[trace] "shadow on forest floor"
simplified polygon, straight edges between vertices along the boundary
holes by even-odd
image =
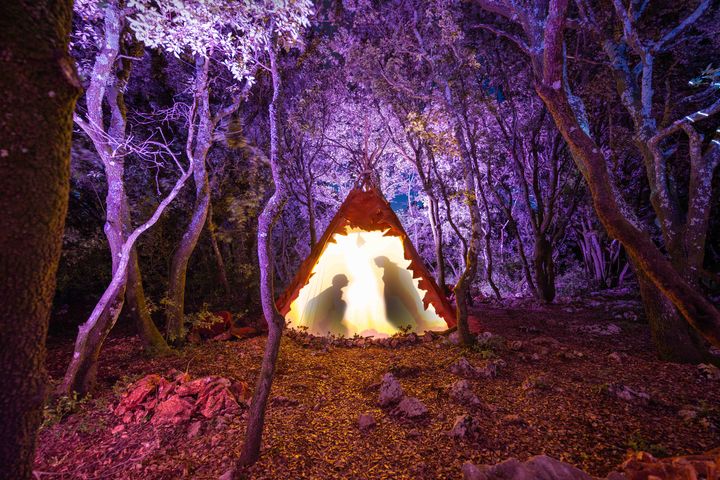
[[[703,452],[720,444],[720,381],[705,379],[696,366],[665,363],[654,360],[647,325],[631,320],[638,316],[633,302],[586,301],[586,305],[569,305],[504,307],[480,304],[475,311],[483,326],[476,328],[505,338],[465,351],[444,339],[391,349],[381,347],[310,349],[284,338],[272,397],[286,400],[270,402],[262,458],[252,471],[252,479],[339,478],[458,479],[465,460],[480,464],[495,463],[512,456],[522,459],[542,453],[567,461],[596,475],[604,475],[623,460],[628,449],[642,449],[661,456]],[[116,336],[106,343],[100,367],[98,389],[93,399],[62,421],[46,428],[40,433],[36,470],[53,474],[52,478],[177,478],[214,479],[227,470],[240,449],[246,420],[240,416],[205,420],[199,433],[189,437],[187,424],[158,428],[149,423],[125,424],[110,411],[128,384],[148,373],[166,374],[172,369],[188,370],[192,376],[219,375],[253,383],[262,353],[264,336],[236,342],[213,342],[185,348],[177,357],[145,359],[138,355],[140,346],[136,337]],[[458,379],[447,370],[462,355],[475,365],[493,356],[507,363],[498,376],[470,382],[482,404],[471,409],[449,399],[448,386]],[[415,371],[398,379],[406,393],[423,401],[430,413],[420,422],[396,419],[378,406],[378,381],[389,371]],[[479,422],[480,436],[474,441],[458,441],[446,435],[456,417],[470,412]],[[52,376],[58,378],[72,351],[72,341],[63,340],[51,344],[47,363]],[[369,412],[378,424],[364,434],[358,427],[358,415]],[[624,388],[650,396],[636,401],[616,393]]]

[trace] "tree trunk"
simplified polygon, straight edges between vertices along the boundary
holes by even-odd
[[[308,217],[310,249],[314,247],[317,242],[316,217],[315,208],[315,203],[313,198],[313,194],[311,185],[309,184],[306,190],[307,201]]]
[[[162,355],[170,352],[170,348],[152,319],[148,308],[142,282],[141,272],[139,266],[136,248],[132,248],[131,255],[128,267],[127,285],[125,294],[127,305],[134,320],[138,334],[143,345],[145,352],[152,355]]]
[[[268,334],[261,368],[250,408],[244,445],[237,463],[236,477],[244,466],[253,465],[259,457],[261,446],[266,406],[272,385],[285,320],[278,310],[275,301],[273,281],[274,274],[273,263],[274,255],[272,241],[272,231],[283,210],[286,199],[286,187],[284,183],[282,164],[279,147],[280,132],[279,113],[281,106],[281,80],[276,59],[275,45],[271,45],[269,52],[273,89],[273,95],[269,108],[270,134],[270,162],[275,190],[258,219],[258,258],[260,270],[260,290],[263,313],[268,326]]]
[[[103,342],[116,321],[122,307],[128,272],[128,267],[132,257],[131,253],[136,241],[139,236],[154,225],[167,207],[176,197],[192,173],[192,162],[187,171],[183,171],[170,193],[162,200],[151,217],[144,223],[135,229],[126,237],[122,237],[122,241],[119,246],[111,246],[117,253],[113,255],[113,275],[111,281],[86,322],[79,327],[79,332],[75,345],[73,357],[57,393],[68,395],[74,391],[84,395],[90,390],[96,377],[98,358]],[[113,187],[109,182],[109,188]]]
[[[0,64],[3,72],[0,76],[0,191],[0,209],[3,213],[3,227],[0,231],[0,287],[3,294],[0,310],[0,362],[4,372],[0,385],[0,478],[18,480],[32,479],[36,433],[41,421],[47,386],[45,367],[45,343],[69,194],[69,166],[73,110],[80,88],[73,61],[68,55],[68,43],[72,14],[72,1],[21,0],[0,3]]]
[[[430,206],[429,213],[431,229],[433,236],[435,251],[435,256],[437,267],[436,280],[443,293],[447,295],[447,287],[445,275],[445,262],[443,248],[443,234],[439,211],[439,203],[432,190],[429,189],[425,191],[428,197]]]
[[[534,245],[533,258],[538,298],[544,302],[551,303],[554,299],[556,294],[555,279],[555,268],[552,253],[552,244],[541,234],[535,237]]]
[[[590,190],[598,217],[610,235],[620,241],[633,261],[639,273],[645,273],[655,286],[666,295],[679,310],[688,322],[700,332],[715,346],[720,346],[720,313],[716,307],[682,278],[654,244],[648,235],[638,229],[624,216],[619,206],[609,178],[604,157],[595,143],[583,130],[563,91],[544,84],[537,84],[535,89],[548,107],[558,127],[569,146],[579,169],[585,178]],[[554,67],[545,69],[552,72]]]
[[[463,163],[465,182],[465,202],[469,210],[471,222],[471,235],[465,261],[465,267],[455,287],[456,314],[457,327],[462,345],[471,345],[475,342],[469,328],[468,317],[468,306],[472,283],[477,273],[477,261],[480,237],[480,214],[477,201],[473,169],[470,156],[465,143],[464,135],[460,126],[456,124],[455,131],[455,137],[459,146]]]
[[[697,333],[682,317],[673,304],[641,271],[637,270],[638,280],[642,301],[650,329],[653,342],[659,356],[662,360],[681,363],[700,363],[706,359],[706,349],[701,338]]]
[[[213,251],[217,269],[218,269],[218,278],[223,287],[225,294],[226,302],[231,303],[233,302],[233,297],[228,278],[224,260],[218,244],[216,233],[216,226],[213,219],[213,215],[212,202],[210,201],[208,206],[207,223],[207,229]]]
[[[198,101],[197,118],[197,135],[195,147],[192,146],[193,136],[189,134],[187,147],[194,171],[193,176],[195,183],[195,203],[190,221],[173,256],[169,277],[166,329],[167,341],[176,344],[183,344],[185,335],[184,328],[184,311],[185,289],[188,263],[206,223],[210,200],[209,182],[206,165],[206,159],[212,140],[212,128],[210,114],[208,76],[209,60],[197,55],[196,62],[195,97]],[[195,119],[191,117],[189,125],[190,130],[195,129]]]

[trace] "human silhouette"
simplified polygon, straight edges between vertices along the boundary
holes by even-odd
[[[421,307],[422,301],[419,296],[418,291],[415,287],[411,272],[399,266],[384,256],[379,256],[374,259],[376,265],[383,269],[384,297],[387,319],[396,329],[409,324],[415,326],[416,331],[423,331],[426,326],[424,318],[424,311]]]
[[[333,276],[332,285],[323,291],[307,303],[303,316],[307,318],[309,327],[312,332],[325,335],[329,332],[336,335],[347,335],[348,331],[343,322],[347,304],[342,298],[342,289],[348,285],[348,279],[346,275],[342,274]]]

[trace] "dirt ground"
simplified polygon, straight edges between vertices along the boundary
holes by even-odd
[[[697,366],[666,363],[655,360],[646,324],[636,321],[632,301],[611,305],[602,299],[569,305],[504,307],[478,304],[475,314],[481,323],[474,328],[503,337],[467,351],[443,339],[394,348],[376,346],[320,349],[304,347],[297,341],[284,337],[268,415],[261,459],[248,476],[257,479],[458,479],[463,462],[496,463],[511,456],[522,459],[544,453],[603,477],[624,459],[628,450],[644,450],[660,456],[700,453],[720,445],[720,381],[706,378]],[[51,409],[49,424],[40,432],[36,463],[36,478],[69,479],[216,479],[228,469],[240,451],[245,425],[243,415],[204,420],[198,435],[188,435],[189,424],[155,428],[149,423],[125,424],[111,411],[129,384],[149,373],[168,374],[172,369],[187,370],[192,376],[221,375],[253,384],[259,368],[265,337],[190,346],[168,358],[144,359],[136,337],[118,334],[108,340],[101,358],[98,389],[90,400],[68,406],[69,415]],[[449,366],[462,356],[478,366],[496,357],[508,363],[496,378],[475,380],[471,387],[483,403],[471,409],[455,402],[448,396],[448,386],[459,378],[449,372]],[[378,385],[383,374],[394,371],[406,394],[419,398],[427,407],[430,415],[419,421],[400,420],[378,406]],[[72,340],[49,340],[48,368],[53,378],[60,378],[72,352]],[[481,426],[477,440],[456,440],[447,435],[457,415],[472,414]],[[371,413],[378,425],[365,433],[357,427],[360,413]],[[636,393],[646,393],[650,398],[622,398],[615,393],[625,387]]]

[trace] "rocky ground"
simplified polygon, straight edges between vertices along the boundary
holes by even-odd
[[[253,479],[459,479],[464,463],[495,464],[513,456],[522,461],[540,453],[568,462],[596,476],[605,476],[626,458],[628,451],[641,450],[660,456],[700,453],[720,445],[720,373],[713,367],[662,363],[653,357],[647,326],[639,321],[640,305],[631,299],[597,296],[549,307],[521,301],[504,306],[477,305],[475,328],[481,334],[478,346],[467,350],[453,344],[453,337],[398,339],[394,346],[360,342],[354,347],[331,345],[297,334],[284,338],[268,413],[262,459],[248,474]],[[170,358],[143,359],[137,338],[118,334],[108,340],[102,358],[97,391],[91,399],[79,402],[71,399],[48,408],[46,424],[40,434],[36,463],[36,478],[123,479],[217,478],[227,471],[240,450],[245,424],[247,385],[252,386],[259,367],[265,337],[192,345]],[[50,339],[48,367],[53,377],[59,379],[71,353],[72,340]],[[145,398],[134,404],[129,397],[147,374],[156,374]]]

